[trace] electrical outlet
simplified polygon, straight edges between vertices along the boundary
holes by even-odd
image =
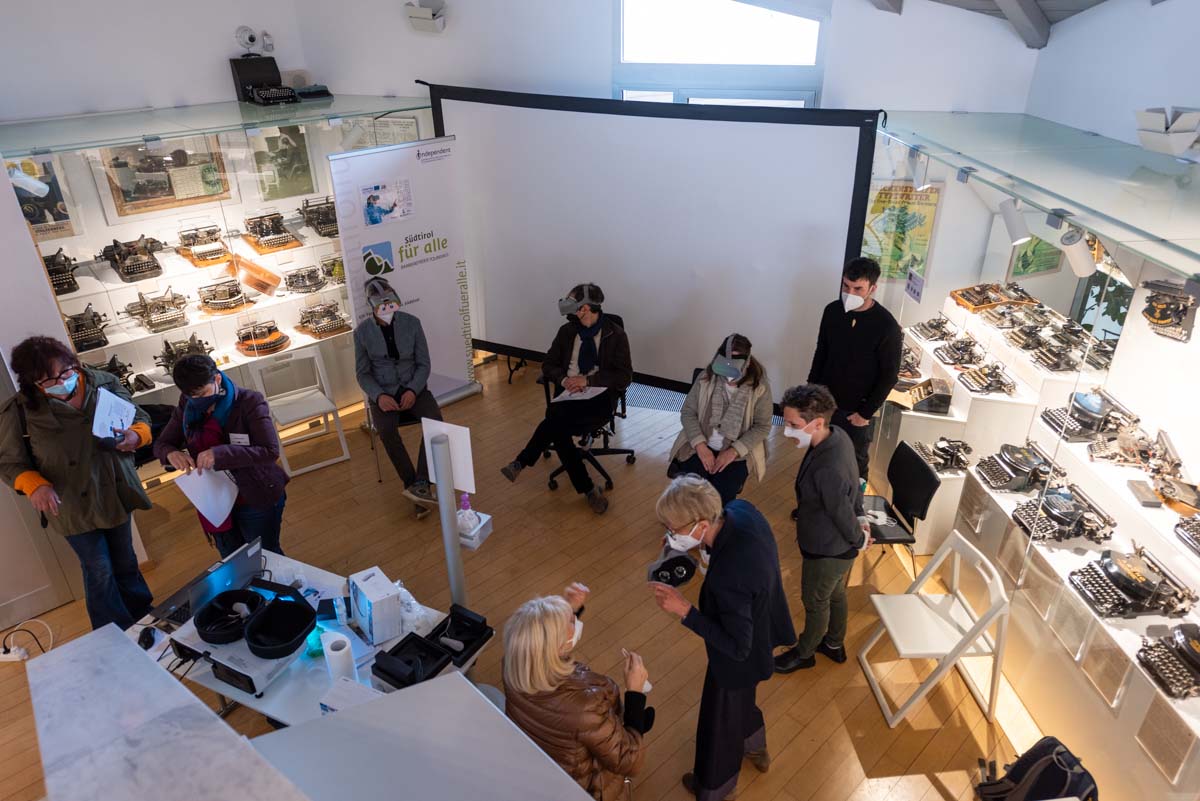
[[[19,647],[14,647],[4,653],[0,653],[0,661],[24,661],[29,657],[26,649]]]

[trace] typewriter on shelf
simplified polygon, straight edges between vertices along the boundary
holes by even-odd
[[[920,363],[920,357],[916,351],[905,344],[902,348],[901,361],[896,388],[902,390],[908,390],[921,380]]]
[[[345,273],[342,256],[339,254],[331,254],[322,258],[320,262],[321,271],[328,281],[336,285],[345,285]]]
[[[1005,339],[1016,348],[1023,350],[1032,351],[1044,347],[1046,343],[1041,334],[1044,326],[1036,323],[1024,323],[1006,332]]]
[[[81,313],[64,316],[64,322],[71,342],[76,351],[79,352],[107,346],[108,340],[103,330],[109,323],[107,315],[95,311],[90,302]]]
[[[187,340],[164,340],[162,350],[154,359],[156,365],[161,366],[169,375],[179,359],[187,355],[205,355],[211,353],[214,349],[205,341],[200,339],[194,332]]]
[[[966,470],[969,466],[969,456],[972,452],[972,448],[964,441],[941,437],[932,445],[922,442],[916,442],[913,449],[929,464],[938,472],[945,472],[955,470]]]
[[[230,252],[221,238],[221,232],[218,226],[212,225],[182,230],[179,232],[180,242],[177,252],[186,258],[196,267],[205,267],[228,262],[231,256]]]
[[[1175,627],[1168,636],[1160,638],[1145,638],[1142,647],[1137,653],[1137,659],[1168,696],[1178,699],[1186,699],[1200,695],[1200,626],[1194,623],[1184,623]]]
[[[1081,442],[1093,440],[1097,435],[1118,431],[1123,428],[1137,425],[1140,419],[1103,389],[1097,386],[1091,393],[1077,392],[1072,394],[1069,406],[1046,409],[1041,414],[1042,420],[1053,430],[1057,432],[1068,442]]]
[[[275,322],[271,321],[256,322],[240,327],[236,332],[237,341],[236,348],[243,354],[249,356],[260,356],[275,353],[287,348],[290,343],[290,338],[279,330]]]
[[[125,314],[139,319],[142,325],[150,331],[155,333],[187,325],[186,311],[187,301],[185,296],[174,292],[169,287],[158,296],[149,296],[139,292],[137,301],[126,305]]]
[[[335,207],[332,197],[327,196],[321,201],[304,200],[299,211],[307,226],[311,228],[322,237],[333,238],[338,236],[338,228]]]
[[[78,267],[76,260],[66,255],[63,248],[59,248],[56,253],[43,257],[43,262],[56,296],[67,294],[78,290],[79,286],[74,274]]]
[[[131,377],[133,372],[132,365],[121,362],[115,354],[105,363],[91,364],[87,364],[88,367],[99,371],[106,372],[116,377],[126,389],[132,391]]]
[[[958,374],[958,381],[966,386],[971,392],[979,394],[1002,393],[1010,395],[1014,394],[1016,390],[1016,383],[1008,377],[1000,363],[993,363],[989,365],[969,369]]]
[[[1030,304],[1038,302],[1016,283],[1007,284],[982,284],[950,291],[950,295],[958,305],[973,313],[978,313],[1005,304]]]
[[[1101,617],[1130,619],[1145,615],[1158,615],[1170,617],[1182,617],[1188,613],[1197,600],[1196,593],[1177,578],[1155,557],[1135,544],[1135,551],[1131,554],[1116,553],[1110,550],[1103,551],[1099,559],[1069,573],[1068,580]]]
[[[308,266],[284,272],[284,278],[285,286],[288,291],[298,293],[310,293],[318,291],[326,285],[327,281],[319,267],[315,266]]]
[[[123,282],[134,282],[162,275],[162,268],[155,254],[163,249],[163,243],[159,240],[141,235],[138,240],[124,243],[114,239],[111,245],[105,247],[97,259],[107,260]]]
[[[1154,332],[1162,336],[1184,342],[1190,340],[1196,317],[1196,297],[1190,292],[1191,286],[1169,281],[1143,281],[1141,287],[1151,290],[1142,314]]]
[[[280,213],[274,212],[244,219],[246,232],[243,236],[261,256],[266,254],[289,248],[300,247],[301,244],[294,234],[285,227],[283,218]]]
[[[947,342],[934,350],[935,357],[944,364],[954,366],[962,366],[966,367],[980,364],[984,358],[983,350],[969,334]]]
[[[1154,478],[1154,489],[1159,496],[1167,506],[1182,515],[1193,515],[1200,514],[1200,488],[1173,476],[1159,475]]]
[[[1194,552],[1200,556],[1200,514],[1192,514],[1194,515],[1181,517],[1174,530],[1178,538],[1182,541]]]
[[[1077,370],[1079,366],[1079,362],[1068,350],[1057,345],[1048,344],[1035,350],[1032,357],[1035,363],[1047,370],[1053,372],[1069,372]]]
[[[292,88],[283,85],[281,75],[274,58],[269,56],[248,55],[229,59],[238,100],[264,106],[269,106],[300,102],[300,98]]]
[[[349,316],[341,311],[339,304],[334,302],[316,304],[301,309],[299,327],[303,332],[320,339],[342,333],[350,330]]]
[[[1115,347],[1111,342],[1105,341],[1099,341],[1093,339],[1084,353],[1084,358],[1087,365],[1098,370],[1107,370],[1111,365],[1115,352]]]
[[[1014,511],[1012,516],[1015,522],[1035,541],[1053,540],[1060,541],[1082,537],[1098,543],[1110,540],[1116,522],[1076,485],[1072,484],[1064,488],[1048,490],[1040,500],[1035,498],[1021,503]]]
[[[920,339],[927,341],[942,341],[952,339],[956,333],[955,329],[946,317],[940,315],[936,318],[914,325],[911,329],[912,333]]]
[[[1048,345],[1066,350],[1082,347],[1091,337],[1078,322],[1071,320],[1064,320],[1059,325],[1054,326],[1047,343]]]
[[[985,322],[998,330],[1009,330],[1022,323],[1025,319],[1022,311],[1024,307],[1012,304],[1007,304],[993,307],[983,312],[982,316]]]
[[[249,300],[236,279],[226,279],[213,284],[199,287],[198,292],[200,302],[203,309],[207,311],[221,313],[238,309],[253,302]]]
[[[1065,476],[1065,472],[1057,466],[1039,445],[1027,440],[1025,447],[1008,444],[1002,445],[998,453],[983,458],[975,467],[976,474],[986,485],[994,490],[1021,492],[1042,488],[1048,484]]]
[[[931,378],[920,382],[910,388],[907,392],[907,403],[913,411],[944,415],[949,413],[952,391],[950,383],[942,379]]]
[[[1104,461],[1120,466],[1136,467],[1154,476],[1165,476],[1177,478],[1181,475],[1182,461],[1167,432],[1160,430],[1155,438],[1151,439],[1146,432],[1137,426],[1127,426],[1115,433],[1105,433],[1097,436],[1088,446],[1089,457],[1094,461]]]

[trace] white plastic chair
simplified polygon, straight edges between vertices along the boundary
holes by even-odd
[[[1009,618],[1009,600],[998,572],[986,557],[956,530],[937,550],[932,560],[902,595],[872,595],[871,599],[879,615],[880,624],[859,653],[860,664],[890,727],[894,728],[952,667],[958,666],[962,678],[989,720],[993,721],[1001,674],[1001,665]],[[937,667],[919,686],[916,691],[893,712],[867,659],[868,652],[884,634],[888,633],[901,659],[937,659]],[[964,561],[978,572],[985,582],[990,606],[980,616],[959,589],[960,569]],[[992,656],[989,693],[986,699],[970,674],[959,662],[963,656]],[[941,564],[952,554],[954,558],[949,595],[919,592]],[[997,635],[994,643],[987,629],[998,623]]]
[[[350,454],[336,405],[330,396],[329,383],[319,348],[312,346],[253,361],[248,366],[256,387],[267,399],[273,420],[279,430],[307,421],[321,419],[321,428],[285,439],[280,437],[280,459],[283,467],[289,476],[295,476],[350,459]],[[295,469],[290,466],[285,447],[328,434],[335,429],[341,446],[341,455],[320,462]],[[282,391],[272,394],[271,385],[288,387]]]

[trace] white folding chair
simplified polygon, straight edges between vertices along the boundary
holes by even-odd
[[[998,572],[985,556],[956,530],[937,550],[932,560],[902,595],[872,595],[871,599],[880,618],[880,624],[859,653],[859,661],[889,725],[894,728],[952,667],[957,666],[968,688],[990,721],[994,720],[1009,613],[1009,600]],[[937,659],[937,667],[919,686],[916,691],[893,712],[867,658],[868,652],[887,632],[901,659]],[[964,561],[978,572],[986,585],[989,606],[981,615],[960,592],[960,569]],[[991,655],[990,691],[986,700],[973,678],[960,662],[961,658]],[[949,594],[921,593],[921,589],[945,560],[953,554],[954,559]],[[994,642],[988,630],[994,624],[999,625]]]
[[[311,346],[254,361],[248,365],[256,387],[266,397],[275,425],[281,430],[305,422],[320,419],[321,425],[318,429],[280,440],[280,460],[289,477],[299,475],[350,459],[350,454],[336,405],[332,400],[330,386],[319,347]],[[286,455],[286,447],[330,433],[335,430],[341,446],[341,455],[293,470]]]

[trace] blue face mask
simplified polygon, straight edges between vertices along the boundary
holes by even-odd
[[[46,393],[58,399],[66,399],[73,395],[77,387],[79,376],[77,372],[60,384],[45,389]]]
[[[187,403],[189,410],[194,414],[202,414],[208,411],[220,398],[220,394],[215,394],[204,397],[197,398],[189,397]]]

